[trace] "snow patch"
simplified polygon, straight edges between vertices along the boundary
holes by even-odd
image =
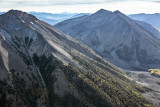
[[[26,21],[22,20],[21,19],[22,23],[26,23],[24,22]]]
[[[33,22],[29,22],[32,24],[33,24]]]

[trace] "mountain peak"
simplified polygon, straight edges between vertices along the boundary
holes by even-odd
[[[124,14],[122,13],[118,10],[117,10],[112,13],[119,14]]]
[[[126,16],[126,15],[122,13],[118,10],[114,11],[113,14],[115,14],[119,16],[123,19],[124,19],[128,22],[130,23],[131,22],[130,18]]]
[[[25,12],[23,12],[19,10],[12,10],[14,9],[10,10],[5,14],[14,15],[22,15],[26,14],[27,16],[27,13]]]
[[[98,11],[108,11],[102,8]]]
[[[104,9],[101,9],[99,10],[94,14],[105,14],[106,13],[107,14],[112,12]]]
[[[144,28],[138,24],[136,22],[119,11],[118,10],[107,14],[105,14],[106,10],[102,9],[85,19],[81,20],[80,25],[79,22],[76,26],[74,23],[74,28],[77,28],[73,30],[73,26],[69,27],[68,24],[64,25],[66,23],[62,24],[56,28],[61,30],[65,33],[76,38],[87,45],[91,47],[103,57],[109,60],[115,64],[125,69],[132,69],[132,67],[128,67],[129,64],[129,66],[140,67],[142,68],[140,64],[145,63],[145,68],[143,65],[144,70],[148,69],[148,66],[152,67],[152,65],[146,61],[150,59],[150,58],[154,60],[155,61],[155,67],[156,65],[158,68],[159,64],[155,60],[157,58],[155,57],[151,57],[147,54],[152,54],[148,49],[148,47],[153,46],[151,45],[155,43],[149,38],[151,38],[155,41],[159,39],[157,38],[152,34]],[[144,48],[146,45],[145,50],[146,55],[145,62],[141,62],[142,58],[140,55]],[[146,38],[147,38],[147,41],[151,41],[149,45],[147,42],[143,43]],[[156,52],[158,52],[155,48],[154,52],[156,53],[157,57],[160,55]],[[119,58],[124,61],[124,66],[119,60]],[[159,42],[155,42],[159,47]],[[124,47],[128,47],[127,48],[124,52]],[[136,50],[139,49],[141,48],[141,52]],[[132,54],[131,55],[131,51],[136,52]],[[132,62],[136,63],[135,64],[134,66],[131,62]],[[126,59],[126,56],[130,56],[128,57]],[[123,42],[126,41],[127,39],[127,42]],[[139,54],[135,53],[138,52]],[[72,22],[67,22],[70,23]],[[133,48],[134,50],[131,49]],[[120,49],[120,54],[119,52]],[[116,57],[114,56],[117,55]]]
[[[38,20],[35,16],[28,14],[25,12],[24,12],[17,10],[9,10],[9,11],[2,15],[0,15],[0,24],[1,22],[0,28],[2,24],[3,25],[11,27],[10,28],[14,27],[14,28],[22,26],[21,27],[23,26],[21,24],[27,23],[31,24]],[[16,25],[15,23],[16,21]]]
[[[8,16],[11,17],[9,16],[16,17],[24,17],[28,18],[29,17],[33,19],[38,19],[36,17],[32,15],[25,12],[23,12],[19,10],[12,10],[14,9],[10,10],[4,14],[3,13],[4,17],[6,14],[8,18]]]

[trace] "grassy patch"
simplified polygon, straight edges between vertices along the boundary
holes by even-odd
[[[159,76],[160,78],[160,69],[149,69],[149,70],[151,74],[152,75]]]

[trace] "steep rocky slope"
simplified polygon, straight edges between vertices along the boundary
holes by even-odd
[[[67,106],[72,107],[83,107],[87,106],[90,107],[119,106],[123,107],[128,106],[152,106],[141,94],[149,90],[147,88],[135,85],[135,82],[131,80],[119,69],[110,63],[104,60],[90,49],[86,46],[73,39],[69,36],[59,31],[50,25],[39,20],[35,17],[26,13],[19,11],[15,10],[11,10],[8,12],[0,16],[0,73],[1,71],[0,80],[0,106],[5,107],[54,107],[52,106],[65,107]]]
[[[118,11],[112,12],[102,9],[87,17],[83,18],[81,17],[74,19],[67,20],[55,25],[55,27],[56,27],[61,30],[65,33],[81,41],[85,44],[91,47],[104,58],[108,60],[114,64],[124,69],[137,70],[146,70],[149,68],[160,68],[160,39],[142,26]]]

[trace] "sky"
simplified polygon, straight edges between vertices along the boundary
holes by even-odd
[[[39,12],[58,13],[64,12],[75,13],[93,13],[102,8],[108,10],[113,11],[118,10],[126,14],[145,13],[160,13],[160,0],[0,0],[0,11],[7,11],[11,9],[21,10],[27,12],[34,11]]]

